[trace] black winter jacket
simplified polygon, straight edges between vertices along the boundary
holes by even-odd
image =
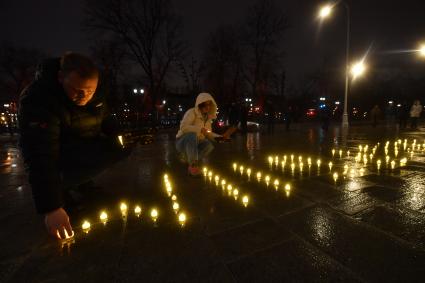
[[[62,86],[58,81],[58,73],[60,66],[59,59],[48,59],[39,66],[33,82],[25,89],[21,95],[18,118],[20,130],[20,145],[29,175],[29,181],[31,185],[36,208],[38,212],[43,214],[54,210],[63,206],[63,192],[60,165],[60,153],[70,149],[77,143],[84,145],[84,141],[103,137],[108,119],[105,102],[97,91],[94,97],[86,106],[77,106],[67,97]]]

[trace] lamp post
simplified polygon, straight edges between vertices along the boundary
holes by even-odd
[[[344,105],[344,109],[342,123],[342,127],[349,127],[348,120],[348,113],[347,109],[348,105],[349,81],[349,74],[350,72],[349,67],[350,45],[350,20],[351,22],[350,13],[350,8],[348,4],[344,1],[339,1],[335,4],[331,5],[327,5],[321,8],[318,16],[322,19],[328,18],[331,14],[333,9],[337,4],[341,3],[345,6],[346,10],[347,18],[347,23],[346,46],[346,61],[345,84]]]

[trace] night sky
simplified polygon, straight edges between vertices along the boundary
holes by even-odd
[[[83,0],[64,1],[50,0],[37,1],[31,0],[20,0],[8,1],[2,0],[0,4],[0,39],[19,45],[37,47],[52,55],[59,55],[65,51],[71,50],[87,53],[90,41],[80,28],[83,17]],[[352,24],[352,58],[360,58],[373,42],[372,56],[386,60],[416,60],[412,54],[388,55],[383,51],[402,49],[415,49],[421,41],[425,41],[425,0],[407,0],[403,1],[387,0],[351,0]],[[284,35],[285,45],[287,76],[289,84],[296,82],[305,74],[326,64],[343,72],[345,45],[345,12],[342,6],[337,9],[335,15],[320,27],[316,18],[318,7],[324,2],[315,0],[278,1],[290,19],[291,28]],[[184,36],[195,54],[199,54],[207,35],[219,25],[237,23],[241,21],[248,6],[252,4],[254,0],[175,0],[176,11],[184,17]]]

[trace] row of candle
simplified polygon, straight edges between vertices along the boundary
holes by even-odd
[[[178,217],[178,221],[182,228],[185,225],[186,221],[186,215],[185,213],[181,211],[180,205],[177,201],[177,196],[174,194],[173,193],[172,185],[169,179],[169,178],[168,174],[164,174],[163,179],[164,179],[164,183],[166,187],[166,191],[169,198],[170,196],[172,203],[172,207],[176,215],[177,213]]]
[[[220,178],[220,176],[216,174],[214,177],[214,182],[217,187],[221,187],[223,191],[227,191],[228,195],[229,196],[233,196],[235,200],[239,199],[240,192],[238,188],[233,186],[231,183],[227,183],[227,182],[224,178]],[[210,170],[206,167],[204,167],[203,170],[204,177],[208,177],[209,181],[212,182],[213,172],[214,171]],[[249,206],[248,205],[250,200],[248,195],[243,195],[241,199],[242,205],[245,207]]]
[[[237,163],[233,163],[232,166],[234,172],[237,172],[238,168],[241,175],[243,176],[245,171],[247,177],[249,182],[251,176],[252,170],[251,168],[247,168],[243,165],[238,165]],[[274,178],[273,185],[276,191],[278,191],[280,187],[280,180],[276,178]],[[288,197],[291,191],[291,187],[289,183],[288,182],[283,188]],[[270,175],[266,175],[264,178],[265,183],[267,187],[270,185],[272,178]],[[261,182],[263,175],[261,171],[257,171],[256,176],[258,182]]]

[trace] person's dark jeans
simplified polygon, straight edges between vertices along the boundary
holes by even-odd
[[[64,187],[68,189],[88,182],[106,169],[129,156],[131,149],[123,148],[118,142],[108,138],[92,140],[79,142],[72,145],[63,150],[61,156],[61,168],[63,179]]]

